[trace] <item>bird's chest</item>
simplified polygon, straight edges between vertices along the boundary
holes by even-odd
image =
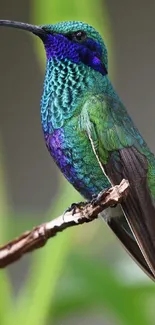
[[[85,133],[80,131],[80,129],[78,126],[78,117],[73,117],[68,123],[64,123],[63,127],[55,129],[51,134],[45,132],[45,139],[47,147],[55,161],[63,173],[68,177],[72,174],[72,177],[75,171],[79,174],[83,172],[84,174],[84,164],[88,164],[89,156],[92,155],[92,149],[88,139]]]
[[[44,87],[41,102],[41,117],[42,125],[44,132],[52,133],[54,130],[62,128],[65,122],[73,116],[81,100],[81,93],[87,89],[87,80],[83,83],[85,76],[84,66],[73,64],[72,62],[64,60],[65,61],[60,61],[56,59],[52,59],[47,62],[46,70],[46,74],[44,82]]]
[[[67,123],[61,128],[54,130],[53,134],[45,133],[45,139],[47,147],[51,155],[60,169],[64,175],[73,186],[83,195],[87,198],[90,198],[93,194],[97,194],[104,186],[107,187],[107,184],[104,184],[103,179],[103,175],[93,151],[89,140],[86,134],[79,129],[78,124],[78,117],[74,117]]]

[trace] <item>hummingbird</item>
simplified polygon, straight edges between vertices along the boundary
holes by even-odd
[[[108,208],[106,212],[102,213],[102,217],[123,245],[126,250],[153,281],[155,280],[155,157],[149,148],[133,122],[110,80],[108,74],[108,57],[106,45],[98,31],[86,23],[78,21],[67,21],[49,25],[38,26],[25,23],[7,20],[0,20],[0,26],[7,26],[28,31],[39,37],[43,43],[46,54],[46,69],[41,102],[41,120],[44,137],[47,148],[57,165],[65,177],[86,200],[90,200],[101,191],[120,183],[123,178],[127,179],[130,185],[127,197],[121,204],[112,208]]]

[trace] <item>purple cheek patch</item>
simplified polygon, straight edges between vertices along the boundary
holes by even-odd
[[[107,73],[107,70],[103,63],[102,62],[98,57],[94,56],[92,62],[92,67],[96,70],[100,72],[104,75],[108,74]]]
[[[46,40],[45,43],[46,54],[48,59],[53,58],[57,58],[58,60],[62,60],[67,59],[74,63],[78,64],[82,63],[101,73],[103,76],[107,74],[107,70],[103,62],[102,57],[102,50],[100,45],[96,42],[90,39],[84,43],[72,42],[63,35],[59,34],[50,35],[52,34],[50,34]]]

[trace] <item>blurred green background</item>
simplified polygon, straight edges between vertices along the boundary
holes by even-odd
[[[79,324],[102,324],[147,325],[154,324],[155,289],[153,284],[126,254],[114,236],[100,219],[93,223],[68,230],[54,238],[43,248],[32,254],[26,256],[6,269],[0,271],[0,325],[9,325],[20,324],[24,325]],[[45,66],[45,57],[42,44],[32,36],[27,33],[16,30],[1,28],[0,33],[1,48],[0,55],[0,69],[1,73],[0,84],[0,130],[1,134],[0,151],[0,240],[1,244],[33,226],[57,216],[73,202],[79,201],[81,198],[63,178],[54,164],[45,147],[41,130],[39,104],[42,88]],[[155,4],[153,0],[148,3],[140,0],[127,2],[120,0],[115,1],[87,0],[28,0],[0,0],[1,19],[11,19],[39,24],[52,23],[63,20],[82,20],[88,22],[98,29],[106,41],[109,51],[110,76],[118,91],[148,143],[155,152],[154,132],[154,87],[155,63],[154,26]]]

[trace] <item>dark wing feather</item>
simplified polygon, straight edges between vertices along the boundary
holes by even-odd
[[[154,276],[155,276],[155,210],[149,190],[147,184],[147,161],[145,157],[134,147],[127,148],[121,149],[116,152],[111,153],[111,155],[107,165],[105,166],[105,170],[108,176],[113,184],[117,184],[124,178],[128,179],[130,184],[130,188],[129,193],[125,201],[121,205],[127,220],[130,226],[141,251],[144,257]]]
[[[154,282],[155,280],[155,278],[149,267],[140,250],[139,247],[132,234],[132,232],[130,236],[130,229],[126,223],[124,216],[120,217],[112,218],[108,218],[107,223],[109,227],[110,227],[122,244],[125,249],[134,260],[143,270]],[[125,223],[125,227],[123,226]]]
[[[128,251],[141,266],[151,278],[155,276],[155,210],[147,183],[148,165],[146,157],[143,153],[144,152],[151,156],[152,161],[151,164],[155,165],[155,159],[133,123],[125,108],[118,98],[111,97],[100,94],[89,98],[83,107],[80,118],[80,125],[82,129],[86,131],[92,145],[92,147],[103,173],[103,179],[107,176],[111,184],[115,185],[120,183],[123,178],[127,179],[130,183],[129,193],[125,202],[121,204],[122,209],[124,213],[128,227],[127,232],[124,228],[123,222],[118,219],[113,219],[106,220],[117,236],[121,241]],[[130,236],[129,229],[131,229],[135,240]],[[155,176],[151,174],[154,177],[152,187],[155,183]]]

